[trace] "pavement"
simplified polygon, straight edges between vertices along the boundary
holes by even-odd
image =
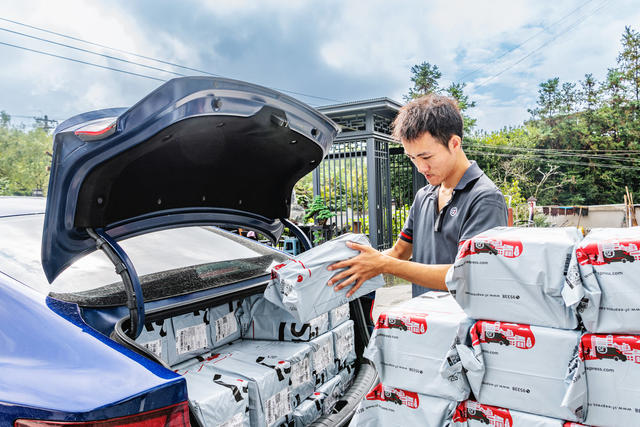
[[[374,322],[377,318],[382,311],[394,305],[402,302],[411,299],[411,283],[405,284],[396,284],[392,286],[387,286],[377,289],[373,311],[373,316]]]

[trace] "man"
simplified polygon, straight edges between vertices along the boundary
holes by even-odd
[[[336,291],[351,285],[346,296],[351,296],[367,279],[382,273],[392,274],[413,283],[412,293],[414,297],[429,290],[447,290],[444,277],[455,258],[459,242],[496,226],[507,225],[507,210],[503,195],[495,185],[482,171],[476,163],[468,160],[462,148],[463,119],[455,101],[439,95],[431,94],[412,101],[402,108],[395,119],[393,136],[401,141],[405,151],[419,172],[425,176],[429,184],[417,192],[402,232],[392,248],[381,253],[372,248],[348,242],[348,246],[361,252],[358,256],[330,265],[329,270],[347,269],[334,275],[327,284],[333,287],[339,280],[346,279],[335,287]]]

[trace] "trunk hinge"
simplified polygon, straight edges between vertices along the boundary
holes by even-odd
[[[144,306],[144,302],[141,285],[138,276],[130,259],[124,250],[102,229],[95,229],[87,228],[86,230],[96,243],[96,248],[103,251],[114,265],[116,271],[122,278],[127,299],[127,305],[130,315],[130,327],[128,333],[129,336],[134,339],[141,333],[145,318]]]

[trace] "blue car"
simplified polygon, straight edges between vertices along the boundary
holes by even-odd
[[[56,128],[47,201],[41,198],[5,197],[0,200],[0,426],[197,426],[184,378],[171,370],[154,349],[135,341],[154,321],[262,293],[269,278],[269,267],[287,258],[285,253],[228,231],[240,228],[254,231],[276,243],[285,227],[298,237],[304,249],[311,247],[307,237],[288,219],[293,185],[318,165],[328,151],[338,129],[329,119],[302,103],[270,89],[234,80],[203,77],[190,77],[171,80],[128,109],[105,109],[77,115]],[[376,381],[375,371],[367,364],[360,364],[354,382],[334,411],[317,421],[326,425],[346,425],[360,400]],[[357,350],[369,341],[360,301],[351,302],[351,316],[355,323]]]

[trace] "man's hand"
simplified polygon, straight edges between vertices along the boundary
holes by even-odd
[[[345,280],[336,286],[333,290],[338,291],[350,285],[354,284],[345,296],[351,297],[356,290],[360,288],[365,281],[384,272],[384,267],[388,257],[369,246],[357,244],[352,242],[347,242],[347,247],[360,251],[360,254],[352,258],[332,264],[327,269],[331,271],[346,268],[346,270],[334,275],[327,283],[328,286],[332,286],[344,278]]]

